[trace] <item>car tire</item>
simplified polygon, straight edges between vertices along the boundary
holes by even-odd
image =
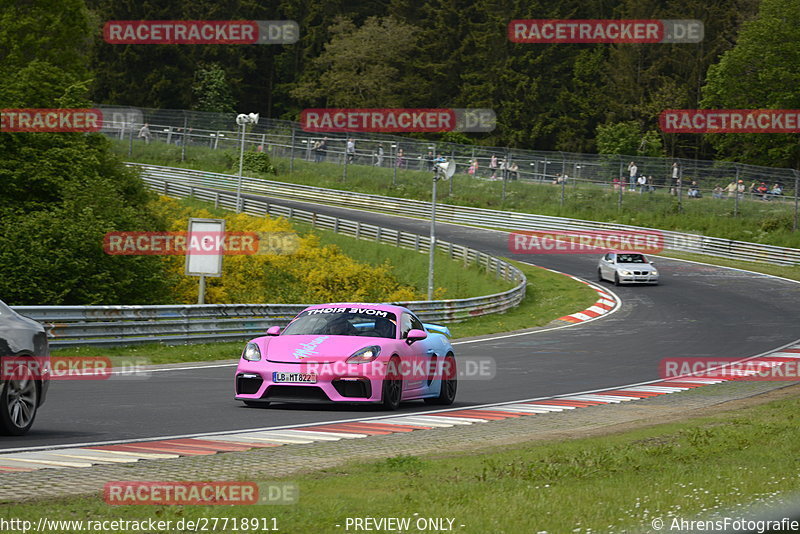
[[[616,286],[620,286],[621,284],[618,273],[615,273],[614,278],[614,285]]]
[[[424,400],[426,404],[439,405],[452,405],[455,399],[457,391],[457,374],[456,361],[453,354],[449,353],[445,359],[445,364],[443,374],[447,374],[447,378],[442,375],[440,393],[438,397],[426,398]]]
[[[390,361],[387,367],[387,372],[382,384],[382,391],[381,404],[384,409],[393,411],[399,408],[402,395],[402,378],[399,373],[400,359],[394,356]]]
[[[16,436],[24,435],[32,426],[36,415],[39,398],[39,393],[34,375],[30,368],[21,362],[15,362],[13,369],[6,370],[11,377],[4,382],[0,396],[0,434]]]
[[[255,401],[246,400],[242,401],[245,405],[249,407],[264,408],[268,407],[270,404],[270,402],[260,401]]]
[[[597,278],[599,282],[603,282],[604,280],[604,278],[602,274],[602,270],[599,268],[598,267],[597,274]]]

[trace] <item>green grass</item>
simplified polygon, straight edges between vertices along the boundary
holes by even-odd
[[[743,513],[737,507],[758,501],[774,503],[776,496],[800,489],[796,443],[800,443],[800,427],[797,423],[800,399],[791,397],[744,409],[602,436],[565,441],[549,440],[468,453],[448,451],[428,456],[397,456],[374,462],[352,462],[346,465],[268,482],[292,482],[299,487],[299,504],[267,507],[137,506],[109,507],[98,497],[41,500],[34,503],[5,505],[3,515],[36,521],[41,517],[68,519],[130,519],[151,517],[168,520],[204,517],[275,517],[282,533],[342,533],[346,517],[454,517],[455,533],[553,533],[625,531],[651,532],[651,521],[657,517],[668,523],[676,516],[688,520],[708,517],[713,512],[730,517]]]
[[[401,283],[412,286],[420,293],[424,295],[427,290],[428,262],[429,258],[427,253],[422,254],[406,249],[387,244],[358,239],[326,230],[312,229],[308,224],[292,223],[302,234],[312,232],[318,235],[322,245],[335,245],[342,249],[348,256],[361,262],[376,266],[383,264],[387,259],[394,268],[392,273]],[[451,259],[446,253],[437,252],[435,256],[435,271],[434,286],[445,290],[443,298],[450,299],[466,298],[497,293],[513,288],[515,284],[502,279],[474,264],[466,265],[461,261]]]
[[[442,183],[440,200],[447,203],[627,224],[792,247],[800,247],[800,232],[792,232],[793,204],[786,202],[743,201],[739,203],[738,217],[733,217],[734,201],[730,199],[715,199],[708,196],[694,200],[684,195],[680,213],[677,198],[662,190],[651,194],[623,193],[622,210],[618,209],[618,195],[611,187],[573,182],[566,187],[564,205],[560,204],[560,187],[549,184],[508,182],[505,202],[501,198],[502,182],[471,178],[460,169],[450,183]],[[393,170],[359,165],[348,166],[346,181],[342,176],[342,166],[332,163],[316,164],[295,158],[293,172],[289,172],[288,159],[276,158],[277,176],[269,175],[263,177],[280,181],[422,200],[430,199],[430,174],[425,172],[407,170],[397,171],[397,182],[393,184]],[[128,144],[116,142],[115,148],[124,158],[136,161],[229,173],[234,172],[238,161],[234,152],[198,147],[187,148],[187,162],[180,162],[180,148],[161,144],[136,145],[132,158],[127,157]]]
[[[596,301],[596,292],[583,284],[577,283],[568,277],[539,268],[515,262],[527,277],[526,296],[520,305],[505,313],[472,318],[462,322],[448,325],[455,339],[524,329],[545,325],[557,318],[586,308]],[[221,360],[238,358],[243,347],[243,342],[178,345],[151,344],[126,347],[86,347],[58,349],[55,355],[67,357],[88,357],[107,356],[116,366],[131,365],[134,361],[143,364],[159,364]]]

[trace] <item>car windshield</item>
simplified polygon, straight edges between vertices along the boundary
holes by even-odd
[[[285,328],[281,335],[335,335],[373,337],[395,339],[396,333],[396,316],[392,313],[381,310],[360,308],[318,308],[316,309],[306,310],[299,315]]]
[[[643,255],[639,254],[619,254],[617,257],[617,263],[647,263],[647,261]]]

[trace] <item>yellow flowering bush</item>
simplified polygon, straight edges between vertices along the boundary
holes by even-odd
[[[412,287],[398,282],[388,261],[378,267],[361,263],[349,257],[334,245],[321,246],[317,235],[298,236],[289,222],[282,218],[257,217],[244,214],[225,214],[226,232],[248,232],[289,234],[297,236],[297,250],[290,254],[226,255],[223,260],[223,275],[219,278],[207,278],[206,303],[309,303],[347,301],[378,302],[416,300],[425,298]],[[205,209],[189,208],[172,199],[161,197],[155,208],[170,224],[169,230],[177,232],[186,231],[188,217],[217,218]],[[183,303],[193,303],[197,301],[198,281],[196,277],[183,276],[185,258],[181,256],[165,256],[164,260],[179,277],[180,281],[175,288],[176,301]]]

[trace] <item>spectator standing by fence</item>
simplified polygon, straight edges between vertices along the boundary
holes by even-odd
[[[317,147],[317,152],[316,154],[317,158],[316,162],[321,162],[325,160],[326,156],[328,138],[324,137]]]
[[[629,176],[629,191],[635,191],[638,177],[638,168],[635,162],[631,161],[628,166]]]
[[[146,144],[150,144],[149,143],[152,137],[151,131],[150,131],[148,123],[144,123],[138,134],[138,138],[143,138]]]
[[[731,181],[724,189],[727,195],[727,198],[733,198],[736,193],[737,189],[737,185],[736,181]]]
[[[376,161],[375,165],[380,168],[382,165],[383,160],[384,156],[384,149],[382,143],[380,143],[376,151]]]
[[[497,158],[495,154],[492,154],[490,159],[489,168],[491,169],[492,173],[490,178],[492,179],[496,179],[496,174],[498,166],[498,162]]]
[[[348,164],[352,164],[354,160],[355,156],[355,139],[351,138],[347,140],[346,147],[346,155]]]
[[[470,161],[470,165],[467,171],[468,174],[472,175],[476,175],[478,171],[478,159],[476,158]]]
[[[404,152],[402,148],[399,148],[397,152],[396,159],[396,167],[401,169],[405,167],[405,163]]]
[[[434,160],[434,156],[432,151],[428,151],[424,159],[425,168],[428,172],[433,171]]]
[[[321,140],[317,139],[314,143],[312,149],[313,154],[315,163],[319,163],[321,159],[320,156],[320,150]]]

